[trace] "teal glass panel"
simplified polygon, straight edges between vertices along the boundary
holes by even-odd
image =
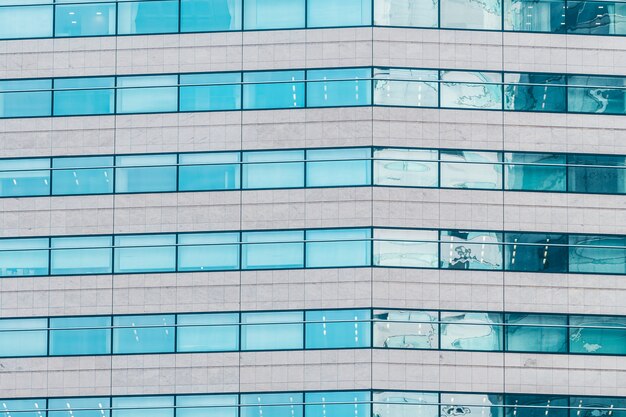
[[[371,148],[350,148],[346,149],[329,149],[307,150],[306,155],[307,160],[306,167],[306,183],[307,187],[322,187],[345,186],[371,185]]]
[[[371,346],[370,321],[371,315],[369,310],[324,310],[322,311],[307,311],[305,316],[306,320],[305,331],[306,349],[358,348]]]
[[[178,177],[179,191],[197,191],[232,190],[241,188],[240,175],[240,152],[226,152],[224,153],[205,153],[183,154],[179,154],[179,168]]]
[[[420,349],[438,349],[438,341],[439,327],[438,323],[439,317],[437,312],[409,310],[374,310],[373,339],[373,346],[381,348]]]
[[[179,4],[178,0],[169,0],[165,1],[157,0],[149,1],[125,2],[118,2],[118,34],[140,34],[163,33],[173,33],[178,31],[178,14]]]
[[[528,111],[539,112],[543,111],[558,112],[566,112],[566,104],[567,100],[566,89],[566,76],[558,74],[509,73],[504,73],[504,109],[515,111]]]
[[[299,311],[293,311],[279,312],[245,313],[241,313],[241,349],[245,351],[248,350],[272,350],[295,349],[303,349],[304,329],[303,318],[304,320],[303,312]],[[243,408],[242,415],[245,415]]]
[[[306,268],[325,267],[332,267],[371,266],[371,229],[331,229],[329,230],[310,230],[306,231]]]
[[[303,417],[303,393],[271,393],[269,394],[242,394],[240,398],[241,407],[240,416],[243,417]]]
[[[568,112],[577,113],[586,113],[617,114],[621,115],[626,114],[626,78],[622,77],[582,76],[568,76]]]
[[[438,26],[438,12],[439,0],[374,0],[374,24],[378,26],[427,27],[433,28]]]
[[[370,417],[370,399],[371,395],[369,391],[354,391],[340,392],[334,391],[332,392],[309,392],[305,393],[305,415],[308,417],[343,417],[347,416],[360,417]]]
[[[238,417],[238,394],[225,394],[223,395],[178,395],[176,398],[176,417]]]
[[[254,152],[243,152],[243,177],[242,181],[244,189],[285,188],[302,188],[305,184],[304,178],[305,172],[305,167],[304,160],[305,156],[304,151],[254,151]]]
[[[503,401],[502,395],[496,394],[479,394],[469,393],[465,394],[459,393],[441,393],[441,416],[449,416],[458,414],[479,415],[482,417],[502,417],[503,413],[502,405]]]
[[[178,271],[185,271],[239,270],[239,233],[194,233],[192,234],[180,234],[178,237]]]
[[[12,159],[0,160],[0,197],[35,196],[50,195],[50,158],[42,158],[40,159]]]
[[[589,417],[600,416],[623,417],[626,415],[626,399],[622,397],[621,398],[609,397],[575,397],[573,396],[568,399],[570,400],[569,404],[572,408],[570,413],[570,417]]]
[[[505,236],[505,270],[527,272],[539,272],[566,273],[568,270],[568,239],[567,235],[536,233],[506,233]]]
[[[178,108],[178,76],[174,75],[151,75],[149,76],[125,76],[117,78],[117,85],[119,88],[117,91],[117,113],[144,113],[167,112],[175,112]],[[159,3],[158,1],[149,1],[144,4]],[[120,7],[125,3],[120,3]]]
[[[80,397],[76,398],[48,398],[48,417],[110,417],[110,398],[106,397]]]
[[[57,5],[55,12],[55,36],[59,37],[72,36],[101,36],[114,35],[116,28],[116,10],[115,3],[97,3],[93,4],[83,4]]]
[[[147,416],[154,417],[174,417],[175,413],[174,404],[174,396],[131,396],[127,397],[112,397],[112,417],[143,417]]]
[[[242,16],[242,0],[181,0],[181,32],[203,32],[222,31],[241,30]]]
[[[396,68],[374,68],[374,104],[382,106],[432,107],[437,107],[439,104],[439,96],[438,71],[434,70],[423,70]]]
[[[506,346],[506,351],[537,352],[566,353],[568,341],[567,316],[563,315],[545,315],[517,313],[515,314],[506,314],[505,318],[507,325],[505,328]]]
[[[25,276],[48,275],[49,238],[27,238],[25,239],[0,239],[0,275],[5,277],[18,276]]]
[[[267,109],[290,108],[299,108],[304,107],[304,98],[305,94],[304,79],[304,71],[265,71],[261,72],[247,72],[243,74],[243,109]],[[290,3],[297,3],[293,0],[286,0]],[[274,0],[269,0],[274,4],[279,4]],[[253,2],[254,0],[245,3]]]
[[[54,80],[54,115],[88,115],[113,114],[115,104],[114,97],[115,77],[91,77],[89,78],[67,78]]]
[[[235,351],[239,349],[239,313],[215,313],[213,314],[181,314],[177,316],[177,352],[204,352],[227,351]]]
[[[267,29],[305,28],[305,0],[246,0],[244,3],[244,30]]]
[[[39,38],[52,37],[53,15],[53,5],[30,6],[30,5],[21,7],[0,7],[0,39]]]
[[[569,417],[568,402],[568,398],[564,396],[544,395],[514,394],[506,394],[505,397],[506,402],[509,406],[505,410],[506,417],[545,417],[545,413],[548,412],[549,417]]]
[[[495,313],[467,312],[441,312],[441,349],[462,350],[497,351],[502,350],[503,344],[502,315]]]
[[[10,357],[43,356],[47,356],[47,319],[43,318],[35,318],[33,319],[4,319],[0,320],[0,357]],[[0,415],[4,409],[0,408]]]
[[[441,151],[440,154],[441,161],[440,166],[441,176],[440,183],[441,187],[448,188],[487,189],[491,189],[498,190],[502,189],[502,153],[496,152],[455,151]]]
[[[116,157],[115,184],[115,189],[116,193],[159,192],[176,191],[177,185],[177,154],[166,154],[160,155],[156,155],[129,155]]]
[[[69,158],[53,158],[52,165],[54,169],[52,173],[52,195],[58,195],[109,194],[113,192],[114,177],[113,164],[114,164],[113,157],[71,157]]]
[[[376,228],[374,231],[373,258],[375,266],[381,266],[413,268],[437,268],[439,263],[438,246],[438,231],[434,230],[418,230],[384,229]]]
[[[626,158],[623,156],[587,155],[568,154],[567,159],[569,165],[568,170],[568,191],[572,192],[610,194],[622,194],[626,193]]]
[[[571,353],[598,354],[617,354],[622,355],[626,354],[626,318],[622,317],[600,316],[570,316],[570,323],[569,344]]]
[[[383,148],[374,148],[374,184],[388,186],[419,187],[436,187],[439,185],[438,162],[438,151],[434,150]]]
[[[567,1],[566,17],[567,33],[598,35],[622,35],[626,34],[626,3],[619,1],[615,2],[609,1]]]
[[[86,236],[82,237],[51,238],[51,248],[50,275],[56,275],[97,274],[107,274],[112,272],[112,240],[111,236]]]
[[[505,190],[565,192],[567,183],[566,160],[565,155],[561,154],[524,153],[520,152],[512,153],[508,152],[504,154]]]
[[[350,68],[348,69],[310,70],[307,71],[307,107],[359,106],[371,105],[372,101],[371,96],[371,68]]]
[[[0,117],[39,117],[51,115],[52,97],[52,79],[39,79],[37,80],[24,80],[0,81]]]
[[[502,234],[490,232],[449,230],[447,231],[441,231],[441,241],[440,245],[441,261],[441,267],[445,269],[468,269],[491,270],[501,270],[503,262]]]
[[[90,355],[111,354],[111,317],[84,317],[50,318],[50,355],[54,356],[59,355]]]
[[[165,235],[127,235],[115,237],[115,251],[114,272],[119,273],[152,272],[170,272],[176,270],[176,235],[172,234]]]
[[[175,344],[175,315],[144,315],[142,316],[118,316],[114,317],[113,341],[113,354],[119,354],[142,353],[173,353]],[[150,415],[154,416],[155,412],[151,410]],[[173,412],[173,409],[168,412]]]
[[[440,0],[441,9],[440,12],[440,24],[442,28],[474,29],[483,30],[502,30],[502,4],[501,0],[488,0],[480,2],[475,2],[468,0]]]
[[[619,236],[569,235],[569,271],[581,273],[620,274],[626,274],[626,238]]]
[[[307,0],[307,27],[313,28],[318,27],[368,26],[372,24],[372,0],[345,0],[341,1],[329,0]]]
[[[491,72],[440,71],[441,76],[440,91],[440,105],[444,108],[453,108],[483,110],[502,110],[502,74]]]
[[[180,74],[180,111],[204,111],[235,110],[241,108],[241,73],[235,73],[195,74]]]
[[[439,410],[439,397],[438,393],[409,392],[403,391],[373,391],[373,415],[380,417],[440,417]]]
[[[564,12],[565,4],[565,0],[504,0],[504,29],[508,31],[535,32],[564,33],[565,29],[565,16]]]
[[[304,268],[304,231],[295,231],[246,232],[242,233],[242,269],[271,269],[294,268]]]
[[[46,399],[10,399],[8,400],[0,400],[0,416],[5,417],[46,417]]]

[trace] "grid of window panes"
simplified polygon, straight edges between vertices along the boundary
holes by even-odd
[[[379,348],[384,349],[427,349],[502,352],[529,352],[563,354],[626,355],[626,316],[614,316],[486,312],[482,311],[451,311],[372,309],[360,309],[160,314],[140,315],[13,318],[0,319],[0,357],[96,355],[286,350]]]
[[[0,0],[0,39],[100,36],[281,29],[370,26],[396,26],[403,27],[511,31],[569,34],[602,35],[626,35],[626,4],[622,1],[542,0],[490,0],[479,2],[464,0],[145,0]]]
[[[552,73],[523,73],[428,69],[359,67],[306,70],[284,70],[214,73],[193,73],[166,75],[146,75],[0,80],[0,118],[186,112],[273,109],[295,109],[309,107],[389,106],[537,112],[557,112],[626,115],[626,76],[572,75]]]

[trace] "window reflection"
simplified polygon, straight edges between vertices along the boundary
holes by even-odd
[[[441,312],[441,349],[498,351],[502,349],[502,318],[501,314],[495,313],[471,313]]]
[[[374,320],[373,332],[374,330],[373,346],[385,348],[424,349],[438,349],[439,320],[437,312],[419,311],[410,310],[406,311],[398,310],[375,310],[373,318]]]
[[[392,68],[374,68],[374,104],[378,105],[389,106],[428,107],[437,107],[439,102],[438,95],[439,86],[438,81],[439,76],[437,70],[427,70]]]
[[[478,72],[444,71],[440,71],[441,83],[441,107],[448,108],[459,108],[489,110],[498,110],[502,109],[502,73]]]

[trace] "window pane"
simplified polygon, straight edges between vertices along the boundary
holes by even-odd
[[[510,325],[505,328],[506,332],[506,351],[534,352],[546,352],[563,353],[567,352],[567,317],[563,315],[551,315],[523,314],[506,314],[506,322]],[[545,327],[547,326],[563,326],[561,327]]]
[[[239,269],[239,233],[206,233],[198,234],[195,233],[191,234],[180,234],[178,237],[178,271],[186,271],[234,270]]]
[[[299,188],[304,187],[304,173],[305,169],[304,160],[304,151],[262,151],[258,152],[243,152],[243,189],[280,188]]]
[[[486,417],[502,417],[502,406],[503,402],[502,395],[494,394],[477,394],[441,393],[441,405],[442,414],[454,414],[458,412],[474,415],[480,415]]]
[[[305,403],[307,403],[305,413],[306,417],[344,417],[348,416],[361,417],[370,417],[370,391],[338,392],[334,392],[309,392],[305,393]]]
[[[505,247],[505,269],[513,271],[566,273],[568,270],[567,259],[568,261],[568,240],[566,235],[535,233],[506,233],[505,236],[507,244]]]
[[[441,0],[441,28],[448,28],[471,29],[496,30],[502,30],[501,15],[501,2],[498,0],[487,0],[479,3],[468,0]]]
[[[441,232],[441,267],[445,269],[469,269],[502,270],[502,237],[500,233],[484,232],[470,232],[452,230]]]
[[[515,394],[505,394],[506,404],[514,405],[506,408],[505,413],[506,417],[545,417],[545,412],[548,411],[549,415],[555,414],[550,417],[569,417],[569,409],[560,407],[568,407],[569,403],[568,398],[563,396],[543,395]]]
[[[307,0],[307,27],[328,27],[357,26],[372,25],[372,20],[371,10],[372,8],[371,0],[345,0],[341,1],[329,0]]]
[[[564,33],[565,21],[564,13],[565,1],[561,0],[505,0],[504,5],[505,9],[504,26],[505,30],[529,32],[541,32]]]
[[[241,394],[241,417],[303,417],[303,393],[273,393],[271,394]]]
[[[596,1],[567,1],[566,21],[568,33],[602,35],[626,34],[626,4],[622,2]]]
[[[442,322],[441,327],[441,349],[466,350],[499,351],[502,349],[502,319],[501,314],[493,313],[467,312],[469,313],[457,312],[441,312],[441,318]]]
[[[506,73],[504,91],[505,92],[504,101],[506,110],[523,111],[541,111],[562,112],[566,112],[566,83],[565,76],[557,74]]]
[[[111,273],[112,269],[112,248],[111,250],[112,238],[109,236],[95,236],[91,237],[51,238],[51,275],[58,275],[87,274],[102,274]]]
[[[241,318],[242,322],[241,331],[241,350],[266,350],[289,349],[303,349],[303,340],[304,336],[303,331],[303,313],[299,311],[292,312],[242,313]],[[241,414],[245,414],[243,410]]]
[[[136,155],[120,156],[116,157],[116,167],[115,178],[116,193],[153,192],[176,191],[177,183],[177,157],[174,153],[164,155]]]
[[[277,231],[275,232],[246,232],[242,233],[242,241],[247,243],[242,245],[242,269],[268,269],[291,268],[304,268],[304,242],[304,231]],[[276,242],[274,243],[263,243],[265,242]]]
[[[46,158],[40,159],[14,159],[0,160],[0,196],[5,197],[32,196],[45,195],[50,195],[50,159]]]
[[[232,190],[241,188],[240,179],[240,152],[230,152],[228,153],[213,153],[179,154],[179,191],[226,190]]]
[[[623,417],[626,412],[626,400],[622,397],[587,397],[569,397],[569,403],[574,409],[570,415],[573,417],[575,412],[577,416],[588,417],[592,417],[598,415],[609,415],[612,417]]]
[[[143,417],[147,416],[154,417],[174,417],[174,396],[136,396],[132,397],[128,397],[112,397],[112,417]]]
[[[305,28],[305,0],[246,0],[244,3],[244,30],[263,29]]]
[[[570,352],[574,353],[597,354],[618,354],[622,355],[626,354],[626,323],[624,317],[582,316],[571,316],[570,319]]]
[[[230,395],[225,394],[223,395],[180,395],[176,396],[176,417],[238,417],[238,397],[236,394]]]
[[[389,106],[430,107],[437,107],[439,103],[438,92],[438,71],[394,68],[374,68],[374,104],[378,105]]]
[[[181,32],[203,32],[218,31],[241,30],[242,9],[241,0],[181,0]]]
[[[35,238],[31,239],[0,239],[0,276],[21,276],[48,275],[48,256],[49,238]]]
[[[370,325],[370,310],[326,310],[322,311],[306,311],[306,326],[305,331],[306,349],[352,348],[367,347],[371,346]]]
[[[337,267],[360,266],[371,266],[371,229],[333,229],[331,230],[310,230],[306,231],[306,267]]]
[[[175,336],[174,331],[175,315],[144,315],[142,316],[118,316],[114,317],[113,343],[113,353],[117,354],[140,353],[170,353],[174,352]],[[153,416],[152,411],[149,415]]]
[[[241,73],[219,73],[215,74],[180,74],[180,111],[232,110],[241,109]],[[184,85],[190,85],[185,88]]]
[[[139,34],[162,33],[173,33],[178,31],[178,12],[179,2],[176,0],[160,1],[151,0],[131,3],[127,2],[118,2],[118,34]]]
[[[441,151],[441,187],[456,188],[483,189],[494,189],[498,190],[502,189],[502,176],[501,153],[497,152],[450,151]]]
[[[243,74],[243,79],[244,109],[298,108],[304,107],[304,71],[267,71],[263,72],[248,72]],[[275,4],[282,4],[284,1],[268,0]],[[260,0],[246,1],[246,7],[248,3],[253,3]],[[291,3],[297,3],[293,0],[286,0]]]
[[[0,39],[33,38],[52,37],[53,10],[53,6],[36,6],[14,7],[0,7]]]
[[[119,88],[117,91],[117,113],[142,113],[165,112],[177,112],[178,90],[176,86],[178,82],[178,76],[174,75],[159,75],[157,76],[130,76],[118,77],[117,82]],[[161,3],[157,1],[149,1],[141,4],[146,4]],[[127,3],[119,3],[120,8]]]
[[[51,115],[52,97],[52,81],[49,79],[40,79],[38,80],[30,80],[0,81],[0,117],[38,117]],[[2,13],[2,8],[0,8],[0,13]]]
[[[439,406],[439,397],[438,393],[400,392],[389,391],[379,392],[374,391],[373,396],[373,415],[381,417],[440,417]]]
[[[501,73],[477,72],[441,71],[441,107],[450,108],[466,108],[482,110],[502,110],[502,90],[501,83]]]
[[[161,272],[174,271],[176,268],[176,235],[131,235],[127,236],[115,236],[115,267],[114,272],[119,273],[148,272]]]
[[[222,314],[182,314],[177,316],[177,352],[201,352],[224,351],[235,351],[239,349],[239,313],[224,313]]]
[[[434,150],[380,148],[374,150],[374,185],[417,187],[437,187],[439,184],[438,173],[438,151]]]
[[[110,354],[111,340],[111,317],[72,317],[70,318],[50,318],[50,355],[91,355]]]
[[[307,160],[306,169],[306,183],[308,187],[320,187],[354,185],[371,185],[371,148],[355,148],[353,149],[339,149],[307,150],[306,156]],[[311,162],[313,161],[327,161],[325,162]]]
[[[581,155],[571,154],[567,156],[569,166],[568,169],[568,190],[572,192],[593,193],[620,194],[626,193],[626,158],[621,156]]]
[[[46,408],[46,399],[15,399],[13,400],[2,400],[1,404],[2,406],[0,413],[3,417],[13,416],[22,417],[46,417],[45,413],[40,412]]]
[[[374,24],[382,26],[430,27],[437,27],[438,23],[438,0],[374,0]]]
[[[626,239],[618,236],[569,235],[569,241],[570,245],[569,252],[569,272],[611,274],[622,274],[626,273]]]
[[[566,191],[566,160],[564,155],[554,154],[524,153],[504,153],[505,167],[505,189],[511,190],[546,191],[561,192]]]
[[[0,320],[0,357],[39,356],[47,356],[47,319],[43,318],[37,318],[35,319],[4,319]],[[22,412],[18,416],[23,417]]]
[[[66,36],[99,36],[114,35],[116,22],[115,3],[98,3],[96,4],[85,4],[57,5],[55,13],[55,36],[59,37]]]
[[[93,77],[91,78],[80,78],[54,79],[54,115],[69,115],[114,114],[114,91],[115,81],[114,77]]]
[[[110,399],[107,397],[91,397],[87,398],[81,397],[76,398],[48,398],[48,417],[110,417]]]
[[[585,113],[616,114],[626,114],[626,78],[621,77],[579,76],[568,76],[568,112]]]
[[[307,107],[357,106],[371,105],[371,83],[369,79],[371,76],[371,68],[356,68],[354,69],[312,70],[307,70]],[[332,81],[334,80],[347,80],[345,81]]]
[[[113,192],[113,157],[74,157],[70,158],[54,158],[52,162],[54,168],[53,173],[52,191],[53,195],[71,195],[94,194],[109,194]]]
[[[438,349],[438,312],[418,311],[386,310],[378,310],[374,312],[374,347],[413,349]]]
[[[374,265],[379,266],[411,267],[418,268],[437,268],[439,263],[438,248],[438,232],[434,230],[412,230],[390,229],[374,229]]]

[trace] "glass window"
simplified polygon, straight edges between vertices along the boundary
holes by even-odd
[[[383,148],[374,148],[374,185],[417,187],[437,187],[439,184],[438,173],[438,150],[406,149]]]
[[[143,113],[166,112],[175,112],[178,108],[178,90],[177,86],[178,80],[178,75],[152,75],[148,76],[125,76],[117,78],[117,113]],[[141,4],[147,4],[160,3],[159,1],[148,1]],[[120,8],[129,3],[119,3]]]
[[[304,160],[304,151],[256,151],[256,152],[243,152],[243,189],[250,189],[277,188],[299,188],[304,187],[304,173],[305,169]]]
[[[508,31],[537,32],[563,33],[565,28],[565,17],[564,13],[565,1],[561,0],[504,0],[505,13],[504,18],[504,29]]]
[[[622,317],[598,316],[570,316],[570,329],[569,340],[571,353],[600,354],[618,354],[622,355],[626,354],[626,319]]]
[[[424,70],[393,68],[374,68],[374,105],[391,106],[426,107],[437,107],[439,103],[438,92],[439,88],[438,79],[438,71],[434,70]]]
[[[332,392],[309,392],[305,393],[305,400],[306,406],[305,415],[308,417],[344,417],[348,416],[359,417],[370,417],[370,398],[371,396],[369,391],[356,391],[340,392],[334,391]]]
[[[0,39],[38,38],[52,37],[53,11],[53,6],[43,6],[5,7],[0,7]]]
[[[203,32],[220,31],[241,30],[242,8],[241,0],[181,0],[181,32]]]
[[[505,270],[528,272],[542,272],[565,273],[568,271],[568,239],[566,235],[535,233],[506,233],[505,238],[507,243],[505,246]]]
[[[116,28],[116,10],[115,3],[98,3],[94,4],[81,4],[57,5],[55,12],[55,36],[59,37],[70,36],[99,36],[114,35]]]
[[[337,267],[360,266],[371,266],[371,229],[367,229],[341,229],[319,230],[310,230],[306,231],[306,267]]]
[[[112,417],[144,417],[149,415],[151,417],[174,417],[174,396],[130,396],[128,397],[112,397]]]
[[[182,314],[177,316],[177,352],[203,352],[226,351],[235,351],[239,349],[239,313],[216,313],[214,314]]]
[[[177,154],[165,154],[163,155],[129,155],[116,157],[115,187],[116,193],[157,192],[176,191],[177,185]]]
[[[371,105],[371,83],[369,79],[371,76],[371,68],[350,68],[348,69],[316,70],[307,70],[307,107],[357,106]],[[344,4],[342,2],[335,4]]]
[[[59,195],[107,194],[113,193],[113,157],[73,157],[69,158],[53,158],[52,165],[54,169],[52,173],[52,195]]]
[[[569,237],[569,271],[581,273],[620,274],[626,273],[626,238],[618,236],[571,235]]]
[[[170,353],[174,352],[175,340],[175,315],[142,315],[140,316],[118,316],[114,317],[113,341],[113,354],[119,354],[142,353]],[[150,415],[155,415],[151,411]]]
[[[304,231],[276,231],[274,232],[246,232],[242,233],[242,267],[244,269],[269,269],[292,268],[304,268]]]
[[[568,111],[575,113],[626,114],[626,78],[620,77],[582,76],[568,76]]]
[[[110,354],[111,340],[111,317],[84,317],[50,318],[50,355],[91,355]]]
[[[239,268],[239,233],[193,233],[191,234],[180,234],[178,237],[178,271],[184,271],[238,270]]]
[[[502,110],[502,73],[480,72],[441,71],[441,107],[448,108],[461,108],[481,110]],[[446,0],[450,2],[454,0]]]
[[[599,415],[609,415],[612,417],[623,417],[626,412],[626,399],[622,397],[621,398],[601,397],[573,397],[569,397],[569,405],[574,408],[575,408],[570,415],[573,417],[575,411],[576,416],[585,417],[591,417]],[[564,399],[567,407],[567,399]]]
[[[329,0],[307,0],[307,27],[334,27],[357,26],[372,25],[372,0],[345,0],[341,1]]]
[[[307,160],[306,167],[306,186],[311,187],[344,186],[349,185],[354,186],[371,184],[371,148],[352,148],[350,149],[329,149],[307,150],[306,155]]]
[[[504,106],[505,110],[538,112],[542,111],[559,112],[566,112],[566,83],[565,76],[558,74],[505,73],[504,76],[505,83],[504,88]]]
[[[176,267],[176,235],[172,234],[165,235],[128,235],[115,237],[115,267],[114,272],[119,273],[148,272],[160,272],[175,271]]]
[[[235,73],[193,74],[180,74],[180,111],[236,110],[241,108],[241,73]]]
[[[46,409],[46,399],[13,399],[11,400],[1,400],[0,405],[0,414],[4,417],[14,416],[21,417],[46,417],[45,412],[40,411]]]
[[[544,352],[567,353],[567,316],[563,315],[550,315],[528,314],[517,313],[505,315],[506,323],[509,324],[505,327],[506,335],[506,351],[534,352]]]
[[[303,327],[303,312],[299,311],[291,311],[287,312],[279,312],[241,313],[241,350],[271,350],[294,349],[303,349],[303,340],[304,336]],[[245,414],[242,409],[242,415]]]
[[[373,391],[373,415],[380,417],[440,417],[439,406],[439,393],[433,393],[412,392],[400,391],[396,392],[392,391]]]
[[[373,347],[412,349],[438,349],[438,312],[407,310],[408,311],[396,310],[374,310],[373,339]]]
[[[25,239],[0,239],[0,275],[5,277],[20,276],[48,275],[48,270],[49,238],[27,238]]]
[[[496,270],[502,269],[502,261],[503,257],[502,250],[502,234],[498,233],[474,231],[470,232],[453,230],[441,231],[441,267],[445,269],[473,269]]]
[[[305,28],[305,0],[246,0],[244,3],[244,30],[265,29]]]
[[[573,192],[611,194],[622,194],[626,193],[626,158],[622,156],[586,155],[567,154],[568,165],[568,191]]]
[[[501,417],[503,400],[502,395],[494,394],[477,394],[441,393],[441,404],[442,415],[454,415],[459,412],[474,415],[479,415],[483,417]]]
[[[114,77],[88,77],[83,78],[66,78],[54,80],[54,115],[90,115],[113,114],[115,107],[114,94],[115,81]]]
[[[39,356],[47,356],[47,328],[48,326],[46,318],[35,318],[33,319],[4,319],[0,320],[0,357]],[[23,417],[23,414],[18,415]]]
[[[391,229],[382,229],[376,228],[374,231],[374,265],[379,266],[411,267],[418,268],[437,268],[439,263],[438,248],[438,231],[434,230],[413,230]]]
[[[378,26],[393,26],[416,27],[438,27],[438,0],[374,0],[374,24]]]
[[[498,190],[502,189],[502,154],[498,152],[453,151],[441,151],[441,187],[452,188],[485,189],[494,189]]]
[[[179,154],[179,191],[199,191],[230,190],[238,189],[241,187],[240,178],[240,152],[225,152],[223,153],[205,153],[183,154]]]
[[[52,79],[39,79],[37,80],[22,80],[0,81],[0,117],[38,117],[51,115],[52,97]],[[0,13],[2,13],[2,7],[0,7]]]
[[[42,158],[40,159],[14,159],[0,160],[0,196],[5,197],[34,196],[45,195],[50,195],[50,158]]]
[[[238,417],[238,394],[224,394],[222,395],[178,395],[176,398],[176,417]]]
[[[476,2],[468,0],[441,0],[441,28],[448,28],[470,29],[489,30],[502,30],[502,24],[501,19],[502,17],[502,4],[500,0],[488,0],[480,2]]]
[[[178,12],[179,4],[178,0],[169,0],[165,1],[155,0],[150,1],[124,2],[118,2],[118,34],[140,34],[163,33],[171,33],[178,32]]]
[[[240,399],[241,403],[241,417],[303,417],[303,393],[272,393],[270,394],[242,394]]]
[[[503,345],[502,340],[502,319],[501,314],[493,313],[469,312],[441,312],[441,349],[464,350],[500,351]]]
[[[509,190],[566,192],[566,160],[565,155],[559,154],[523,153],[512,153],[508,152],[504,154],[505,167],[505,189]]]
[[[550,417],[569,417],[569,410],[565,407],[569,406],[568,398],[563,396],[518,394],[505,394],[506,404],[510,404],[505,410],[506,417],[545,417],[546,410]]]
[[[51,275],[95,274],[106,274],[112,272],[112,238],[109,236],[85,236],[85,237],[51,238]]]
[[[613,35],[626,34],[626,4],[620,1],[616,2],[606,1],[567,1],[566,21],[568,33],[600,35]]]
[[[320,311],[307,311],[305,330],[306,349],[358,348],[371,346],[370,325],[370,310],[324,310]]]
[[[110,398],[106,397],[80,397],[76,398],[48,398],[48,417],[110,417]]]
[[[243,74],[243,91],[244,109],[300,108],[304,106],[304,71],[264,71],[260,72],[247,72]],[[282,0],[278,2],[275,0],[264,0],[276,5],[286,3]],[[262,0],[247,0],[246,6],[250,3],[258,2]],[[289,3],[298,3],[293,0],[285,0]]]

